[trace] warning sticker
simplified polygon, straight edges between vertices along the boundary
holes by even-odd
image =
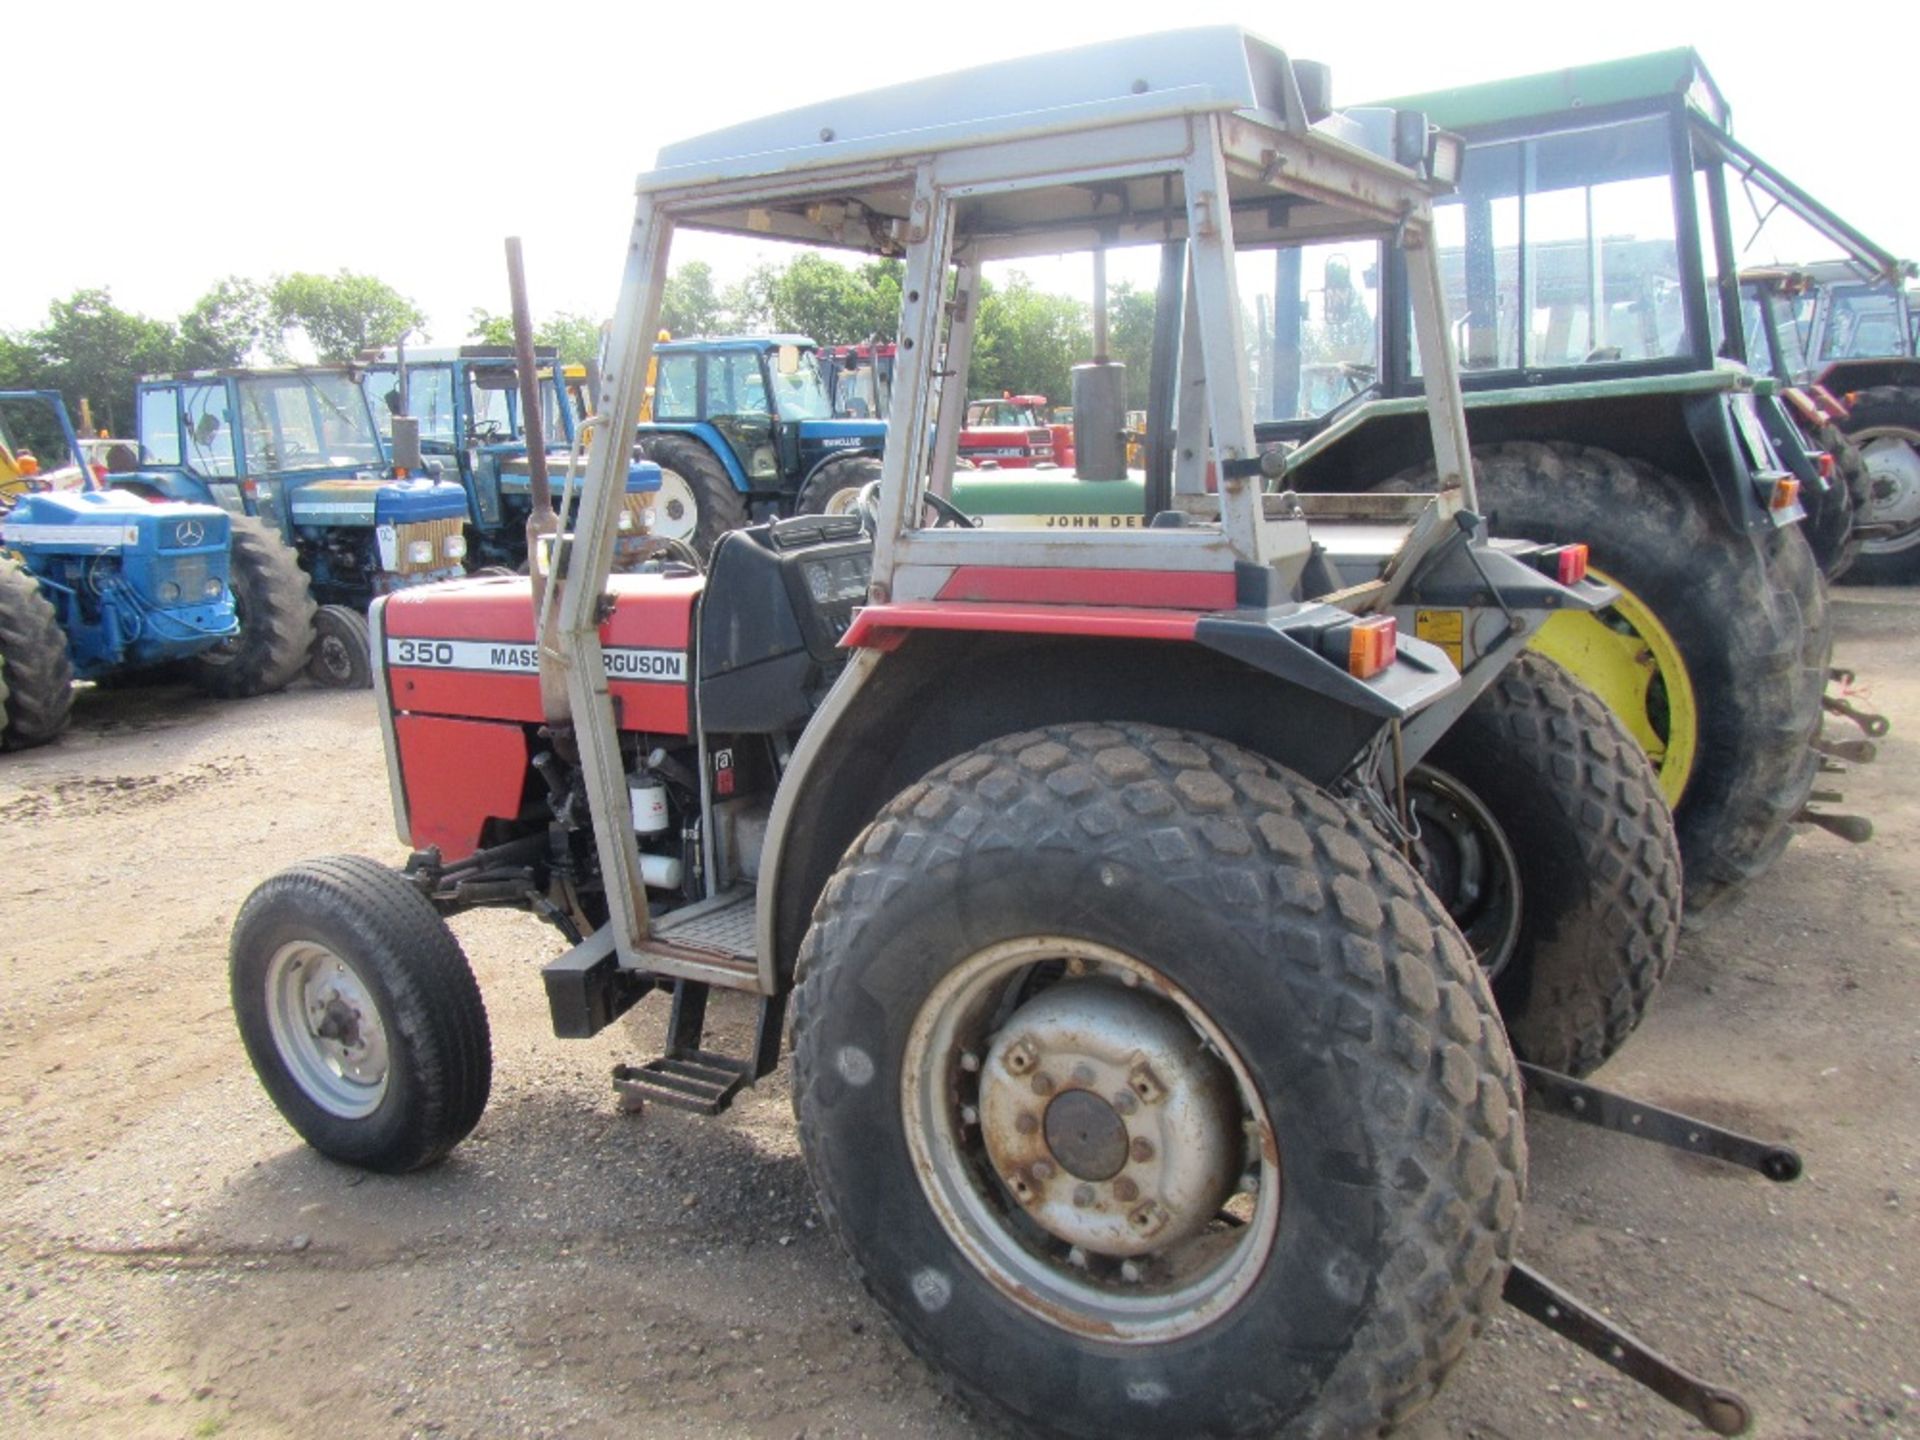
[[[1416,611],[1415,633],[1418,638],[1440,646],[1447,654],[1457,670],[1463,666],[1464,609],[1421,609]]]

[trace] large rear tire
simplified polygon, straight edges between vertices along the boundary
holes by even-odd
[[[12,560],[0,556],[0,749],[23,749],[53,741],[68,727],[73,700],[73,675],[67,640],[56,614],[31,573]]]
[[[1681,863],[1671,818],[1645,753],[1598,700],[1543,655],[1524,654],[1489,687],[1431,751],[1411,779],[1411,801],[1421,829],[1416,851],[1423,874],[1487,967],[1514,1051],[1525,1060],[1571,1074],[1588,1074],[1615,1053],[1639,1024],[1677,949],[1682,907]]]
[[[1910,584],[1920,581],[1920,386],[1871,387],[1855,396],[1842,427],[1859,450],[1868,476],[1868,500],[1859,517],[1861,524],[1893,524],[1903,527],[1896,535],[1863,540],[1846,577],[1850,584]]]
[[[1819,761],[1810,746],[1820,724],[1825,675],[1809,662],[1820,641],[1810,638],[1789,580],[1768,563],[1768,552],[1783,549],[1797,563],[1806,548],[1732,534],[1711,499],[1640,460],[1569,443],[1514,442],[1475,448],[1473,456],[1481,501],[1497,536],[1589,544],[1595,577],[1620,587],[1623,599],[1600,617],[1563,612],[1545,625],[1533,644],[1593,691],[1648,751],[1674,815],[1685,872],[1685,907],[1695,913],[1739,890],[1769,868],[1791,839],[1791,822],[1809,798]]]
[[[305,669],[314,637],[315,608],[306,574],[301,570],[293,551],[257,518],[236,516],[231,518],[230,583],[241,627],[236,637],[188,661],[187,676],[204,692],[220,699],[247,698],[283,689]]]
[[[1212,738],[1134,724],[1074,724],[1005,737],[949,761],[895,798],[851,847],[825,888],[800,954],[792,1059],[800,1138],[823,1213],[909,1346],[939,1368],[968,1402],[1030,1433],[1078,1437],[1379,1433],[1425,1403],[1496,1305],[1513,1251],[1525,1162],[1514,1064],[1484,980],[1460,936],[1409,866],[1351,811],[1281,767]]]
[[[490,1032],[482,998],[464,954],[445,922],[413,885],[388,867],[357,856],[339,856],[302,863],[267,880],[250,895],[235,922],[230,951],[231,1000],[241,1037],[263,1086],[292,1127],[315,1149],[351,1165],[396,1174],[436,1163],[473,1129],[485,1107],[490,1087]]]
[[[655,519],[652,533],[690,545],[704,563],[722,534],[748,523],[744,500],[724,466],[705,444],[686,435],[651,435],[643,441],[647,457],[662,468],[662,486],[653,499]]]

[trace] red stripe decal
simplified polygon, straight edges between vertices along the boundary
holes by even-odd
[[[1093,606],[1158,607],[1212,611],[1233,608],[1236,597],[1235,577],[1230,571],[1184,571],[966,566],[956,568],[937,597],[943,601],[986,601]]]
[[[936,601],[870,606],[858,611],[841,644],[850,648],[894,649],[906,633],[917,630],[977,631],[1190,641],[1195,633],[1200,616],[1134,608],[996,604],[952,604]]]

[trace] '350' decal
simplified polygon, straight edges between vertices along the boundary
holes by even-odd
[[[392,666],[522,674],[538,674],[538,649],[530,644],[483,641],[387,637],[387,661]],[[603,650],[605,671],[610,677],[638,680],[684,682],[686,675],[686,657],[683,651],[626,647],[608,647]]]

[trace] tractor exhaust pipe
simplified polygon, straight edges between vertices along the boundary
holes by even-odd
[[[508,237],[505,242],[511,301],[511,312],[523,427],[526,433],[532,507],[528,522],[529,554],[537,552],[537,535],[552,534],[558,527],[552,504],[532,328],[525,283],[520,237]]]

